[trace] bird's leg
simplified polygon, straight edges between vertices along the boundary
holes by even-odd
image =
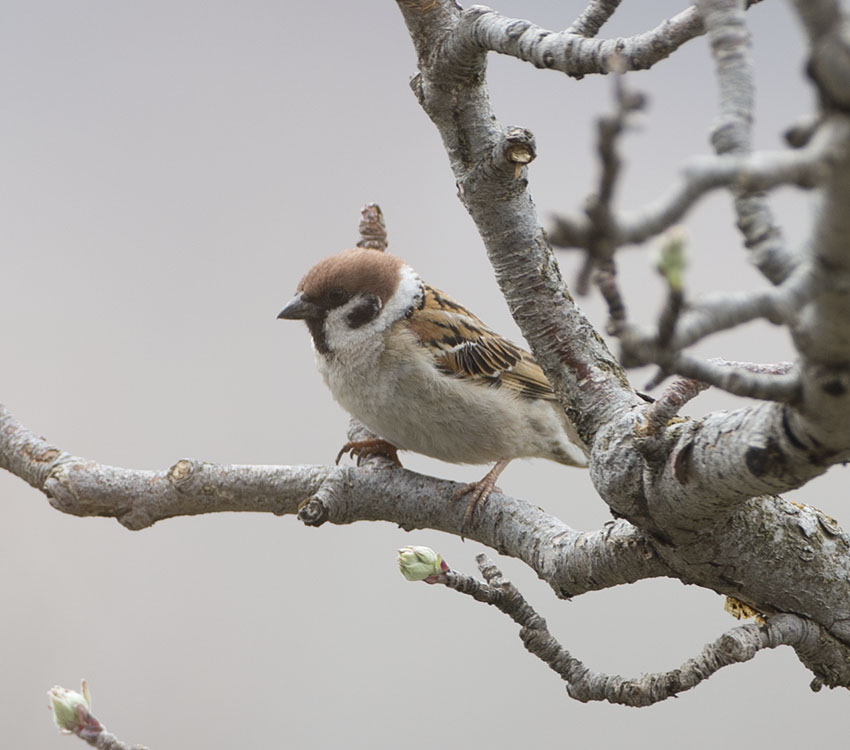
[[[357,464],[359,466],[363,458],[369,456],[378,454],[384,456],[393,462],[396,466],[401,467],[402,465],[398,457],[398,448],[385,440],[378,438],[373,438],[364,440],[347,442],[343,445],[336,458],[336,463],[338,464],[343,455],[347,453],[353,458],[356,458]]]
[[[453,499],[457,500],[464,495],[470,494],[461,528],[462,534],[471,523],[475,509],[478,505],[486,501],[491,492],[495,489],[496,480],[512,459],[504,459],[497,462],[482,480],[461,486],[455,493]]]

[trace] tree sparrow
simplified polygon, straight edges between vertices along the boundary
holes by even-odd
[[[279,319],[304,319],[311,334],[318,369],[337,402],[381,439],[346,444],[340,454],[386,453],[399,465],[396,449],[409,450],[452,463],[497,463],[481,481],[462,487],[455,497],[471,492],[462,529],[471,521],[475,506],[493,490],[497,477],[513,457],[541,457],[571,466],[587,466],[586,449],[560,405],[544,373],[529,353],[492,331],[464,307],[422,281],[415,271],[399,258],[378,250],[358,248],[343,251],[317,263],[301,280],[295,297],[279,312]]]

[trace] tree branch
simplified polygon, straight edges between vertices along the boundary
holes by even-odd
[[[811,51],[808,68],[808,72],[817,85],[824,108],[828,110],[836,109],[846,113],[850,108],[850,59],[847,48],[848,20],[840,2],[836,0],[794,0],[794,6],[810,39]]]
[[[694,687],[724,667],[751,660],[759,651],[784,645],[793,647],[800,658],[817,676],[811,687],[817,691],[823,683],[832,687],[850,685],[850,655],[846,647],[815,624],[803,618],[789,614],[775,615],[761,625],[751,624],[735,627],[704,648],[698,657],[671,671],[644,675],[633,679],[593,672],[561,645],[550,633],[545,621],[484,554],[475,558],[486,583],[452,570],[442,573],[435,581],[497,608],[520,626],[520,637],[527,649],[545,663],[567,683],[567,693],[580,702],[601,701],[637,707],[651,705]]]
[[[832,602],[828,612],[831,633],[850,642],[850,599],[845,590],[850,584],[850,558],[846,555],[847,536],[822,514],[772,499],[741,505],[708,535],[691,535],[690,541],[672,547],[667,536],[671,527],[656,528],[645,506],[622,507],[625,514],[639,519],[651,535],[621,520],[595,532],[578,532],[529,503],[493,492],[467,531],[468,536],[526,563],[563,598],[656,576],[671,576],[736,597],[763,613],[793,610],[805,616],[824,615],[823,601]],[[114,517],[130,529],[139,529],[171,516],[227,511],[254,511],[297,515],[307,525],[344,524],[367,520],[388,520],[406,529],[429,528],[458,534],[464,510],[463,504],[450,502],[459,485],[396,468],[382,468],[380,456],[365,460],[363,468],[333,467],[220,466],[187,459],[162,472],[120,469],[68,456],[44,472],[41,459],[56,449],[26,430],[4,409],[0,408],[0,465],[30,480],[37,471],[53,506],[69,514]],[[679,514],[661,514],[683,535],[688,524],[687,512],[702,519],[717,516],[717,510],[704,503],[682,504],[675,499],[679,486],[687,486],[705,456],[696,448],[676,454],[670,463],[676,484],[665,496]],[[774,459],[776,453],[753,444],[746,467],[723,467],[737,478]],[[710,433],[716,427],[707,420],[701,424],[685,422],[674,425],[693,437],[698,429]],[[756,564],[759,559],[770,559],[769,568]],[[741,492],[753,491],[741,480]],[[722,505],[724,497],[714,497],[711,502]],[[795,580],[800,586],[787,587],[788,580]]]
[[[662,377],[654,379],[649,385],[655,386],[665,375],[674,373],[715,387],[741,397],[791,404],[799,403],[802,397],[802,384],[799,372],[792,371],[789,363],[762,365],[754,363],[734,363],[719,359],[707,360],[682,352],[673,352],[647,338],[632,347],[632,341],[624,347],[630,364],[653,362],[659,365]]]
[[[0,404],[0,465],[45,493],[54,508],[71,515],[113,517],[130,530],[139,530],[171,517],[219,512],[269,512],[278,515],[297,515],[306,525],[347,524],[362,521],[390,521],[405,529],[426,528],[458,534],[466,505],[451,502],[460,484],[398,469],[378,455],[364,460],[363,467],[219,465],[182,458],[166,471],[144,471],[109,466],[66,454],[29,432]],[[524,561],[562,597],[668,574],[655,552],[652,540],[624,521],[597,532],[578,532],[530,503],[494,492],[476,514],[464,535]]]
[[[845,118],[832,118],[823,123],[805,147],[794,150],[769,152],[763,151],[743,156],[734,155],[704,156],[693,158],[684,165],[681,176],[665,194],[642,209],[612,215],[612,240],[619,246],[642,243],[676,224],[699,199],[713,190],[730,187],[749,192],[762,191],[785,185],[795,185],[806,188],[822,184],[841,161],[846,151],[850,125]],[[554,218],[551,239],[556,246],[567,248],[588,248],[592,227],[588,218],[560,216]]]
[[[792,328],[794,343],[801,356],[800,369],[803,387],[803,404],[788,416],[789,431],[815,441],[824,453],[845,453],[848,440],[847,424],[850,420],[850,363],[846,354],[850,349],[850,252],[850,215],[846,210],[850,197],[850,138],[846,138],[841,158],[824,181],[816,213],[812,238],[807,248],[813,267],[823,279],[823,288],[800,313]],[[831,0],[813,0],[809,3],[796,0],[795,7],[809,35],[811,49],[809,71],[819,89],[824,118],[845,121],[850,101],[850,23],[844,6]]]
[[[599,30],[610,18],[618,8],[621,0],[590,0],[587,7],[566,31],[566,33],[579,35],[590,38],[595,37]]]
[[[460,14],[460,23],[449,43],[448,55],[452,57],[461,56],[458,49],[472,47],[480,51],[492,51],[518,58],[537,67],[560,71],[573,77],[610,72],[611,59],[621,58],[629,71],[647,69],[669,56],[684,43],[704,33],[704,26],[694,8],[689,8],[646,32],[629,37],[596,40],[588,38],[597,20],[602,21],[602,15],[590,16],[587,11],[577,21],[581,26],[577,32],[554,32],[543,29],[526,20],[508,18],[493,10],[480,6],[472,6]]]
[[[645,408],[642,421],[636,428],[636,434],[640,437],[653,437],[659,435],[686,404],[710,385],[696,380],[685,378],[680,378],[669,384],[663,393],[651,404]]]
[[[790,363],[780,363],[776,365],[765,365],[711,361],[685,354],[679,354],[673,358],[672,370],[686,377],[721,389],[743,397],[787,403],[793,403],[799,400],[801,391],[799,375],[792,370]]]
[[[399,3],[418,55],[419,73],[412,84],[418,99],[440,132],[465,206],[477,225],[511,311],[583,439],[591,446],[590,475],[598,492],[612,510],[661,543],[655,548],[678,577],[736,597],[764,613],[791,611],[813,618],[843,639],[850,641],[843,622],[850,622],[848,560],[844,548],[828,544],[802,566],[792,550],[797,527],[768,495],[800,486],[834,463],[850,457],[847,435],[834,432],[827,444],[798,421],[797,411],[775,403],[763,403],[735,412],[716,412],[698,421],[670,423],[652,460],[636,449],[644,404],[628,386],[622,372],[570,298],[539,226],[525,185],[526,171],[503,157],[509,141],[491,109],[485,80],[486,56],[458,27],[472,22],[449,0],[404,0]],[[799,388],[793,376],[723,371],[681,355],[681,370],[739,392],[799,402]],[[781,182],[801,165],[800,153],[786,153],[766,166],[757,156],[713,156],[707,163],[725,172],[724,181],[740,181],[742,166]],[[823,617],[822,600],[800,608],[800,588],[787,582],[808,579],[814,590],[840,580],[841,615]],[[758,571],[758,577],[741,581],[734,568],[712,570],[706,560],[736,560],[741,567]],[[771,544],[757,545],[728,521],[734,517],[743,531],[771,529]],[[788,543],[788,556],[776,566],[776,538]],[[837,394],[845,381],[830,381],[824,371],[820,383]],[[520,24],[513,29],[519,37],[531,26]]]
[[[562,279],[527,190],[527,166],[519,166],[509,156],[523,132],[530,154],[534,154],[531,134],[521,129],[502,129],[491,109],[485,80],[486,54],[470,40],[468,29],[459,27],[481,9],[461,12],[451,0],[403,0],[399,5],[417,51],[420,72],[412,84],[420,102],[440,132],[453,169],[461,197],[486,246],[498,282],[515,319],[545,371],[567,413],[584,442],[591,446],[597,427],[608,422],[617,408],[640,401],[630,388],[622,370],[574,302]]]
[[[694,344],[715,333],[758,319],[764,319],[774,324],[789,324],[795,320],[799,311],[811,300],[823,283],[807,264],[800,264],[795,272],[780,286],[758,291],[746,292],[715,293],[685,304],[686,308],[677,319],[675,329],[664,347],[667,351],[678,351]],[[660,344],[656,332],[642,332],[630,324],[621,331],[622,361],[630,366],[655,363],[655,350]]]
[[[616,267],[614,259],[617,243],[611,239],[616,233],[612,218],[612,203],[621,165],[617,144],[626,128],[630,116],[644,107],[644,97],[640,94],[627,90],[621,70],[614,79],[616,109],[613,114],[597,119],[597,150],[601,163],[598,190],[587,199],[585,211],[590,223],[586,257],[575,286],[579,295],[585,294],[594,269],[596,284],[606,302],[609,313],[608,330],[617,333],[626,320],[625,304],[616,281]]]
[[[755,85],[749,33],[746,24],[743,0],[698,0],[697,7],[704,20],[712,50],[720,93],[719,112],[712,131],[711,139],[717,154],[748,154],[751,150]],[[794,269],[796,259],[787,251],[764,194],[750,189],[735,187],[733,191],[738,224],[755,265],[773,284],[780,284]]]

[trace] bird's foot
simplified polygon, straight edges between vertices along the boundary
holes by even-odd
[[[469,495],[461,529],[462,536],[472,521],[475,510],[479,505],[484,503],[493,491],[499,491],[496,485],[496,481],[511,459],[505,459],[496,463],[490,471],[481,480],[463,485],[454,493],[453,500],[456,501],[465,495]]]
[[[385,440],[378,438],[373,438],[365,440],[346,442],[337,455],[336,462],[338,464],[341,458],[347,453],[354,459],[359,467],[363,458],[374,455],[381,455],[389,459],[398,467],[403,467],[398,457],[398,448]]]

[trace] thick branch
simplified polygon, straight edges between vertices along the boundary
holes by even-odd
[[[850,32],[846,11],[839,0],[794,0],[794,6],[809,36],[812,50],[807,71],[817,84],[824,107],[829,110],[836,109],[846,112],[850,109],[850,56],[847,49]]]
[[[451,0],[405,0],[399,3],[419,56],[419,74],[413,85],[421,104],[441,133],[462,198],[484,241],[498,281],[513,315],[583,440],[590,446],[595,432],[619,407],[638,402],[618,364],[575,304],[565,285],[526,188],[526,168],[509,158],[524,132],[529,154],[534,150],[530,133],[516,129],[503,130],[491,109],[484,76],[486,65],[485,53],[474,45],[459,46],[453,42],[470,37],[461,26],[475,9],[462,14]]]
[[[379,457],[364,461],[362,470],[349,467],[217,465],[186,458],[165,471],[144,471],[107,466],[61,452],[27,430],[0,405],[0,465],[44,492],[57,510],[74,515],[113,517],[133,531],[172,517],[217,512],[269,512],[279,515],[296,515],[308,525],[345,524],[368,520],[393,522],[406,529],[429,528],[459,534],[465,503],[452,503],[459,484],[395,468]],[[467,536],[524,561],[562,597],[666,574],[666,568],[654,553],[654,542],[624,521],[597,532],[578,532],[534,505],[494,492],[475,516],[473,524],[465,530]]]
[[[848,446],[848,425],[850,418],[850,262],[850,215],[846,208],[850,200],[850,138],[846,138],[844,151],[839,162],[824,182],[816,215],[813,235],[808,247],[811,265],[821,276],[824,282],[821,292],[801,311],[792,329],[795,345],[802,358],[800,366],[803,382],[803,404],[789,416],[790,430],[815,441],[827,453],[844,454]],[[809,71],[818,85],[825,118],[845,121],[850,101],[850,27],[845,6],[831,0],[796,1],[795,6],[810,37],[811,53]]]
[[[794,611],[810,617],[828,619],[832,633],[850,642],[850,599],[846,592],[850,575],[846,536],[826,518],[771,499],[742,508],[711,536],[678,546],[658,545],[651,536],[620,520],[597,532],[578,532],[529,503],[493,492],[466,531],[468,536],[525,562],[563,598],[645,578],[670,575],[738,598],[764,613]],[[21,426],[5,409],[0,409],[0,465],[23,477],[43,474],[43,489],[55,507],[70,514],[114,517],[127,527],[136,530],[173,516],[228,511],[245,511],[296,514],[308,525],[385,519],[406,529],[429,528],[458,534],[465,504],[451,502],[459,485],[396,468],[379,468],[382,458],[364,461],[364,468],[221,466],[190,460],[178,461],[170,470],[157,472],[121,469],[67,456],[44,474],[39,457],[54,449]],[[664,497],[679,512],[686,507],[676,497],[687,489],[691,470],[707,457],[696,450],[673,458],[675,485]],[[771,462],[770,453],[753,446],[748,469]],[[637,517],[646,512],[639,507],[622,507],[625,514]],[[748,467],[724,467],[738,480]],[[695,511],[709,517],[717,511],[697,504]],[[687,521],[668,512],[668,516],[685,528]],[[666,531],[658,529],[654,536],[664,541]],[[688,422],[676,425],[695,434]],[[642,525],[653,529],[651,515]],[[800,585],[789,588],[786,582],[793,579]],[[771,562],[767,567],[757,564],[762,558]],[[741,480],[742,492],[751,489]]]
[[[829,444],[793,423],[797,413],[780,404],[764,403],[735,412],[710,414],[700,422],[674,422],[662,437],[663,449],[650,462],[636,448],[644,405],[628,387],[623,375],[567,293],[537,222],[525,184],[526,171],[504,157],[510,141],[492,113],[485,83],[486,56],[458,27],[471,21],[449,0],[405,0],[399,3],[418,53],[420,74],[413,83],[416,94],[442,136],[463,201],[477,225],[510,308],[583,439],[591,446],[591,477],[602,498],[616,512],[658,540],[667,563],[683,578],[738,598],[765,613],[791,611],[808,616],[849,641],[844,623],[850,623],[846,549],[826,542],[803,566],[793,549],[798,527],[762,496],[800,486],[834,463],[850,456],[846,435],[833,434]],[[749,395],[799,401],[800,388],[794,376],[720,372],[682,355],[681,371]],[[798,154],[788,153],[766,165],[753,156],[712,157],[707,163],[726,172],[724,180],[741,180],[741,166],[749,166],[781,182],[802,165]],[[726,523],[739,513],[754,524],[737,523],[743,528],[765,528],[788,543],[787,557],[778,566],[774,547],[761,544],[757,549]],[[788,581],[808,579],[814,592],[828,580],[839,580],[842,591],[835,593],[839,611],[827,613],[819,597],[800,607],[800,589],[790,590]],[[733,574],[704,564],[706,560],[732,559],[758,575],[743,582]],[[829,381],[823,372],[820,384],[833,393],[850,394],[850,380]],[[812,179],[810,160],[800,168]],[[820,180],[825,172],[819,164],[815,173]],[[529,27],[517,25],[517,35]],[[840,156],[830,163],[840,168]]]

